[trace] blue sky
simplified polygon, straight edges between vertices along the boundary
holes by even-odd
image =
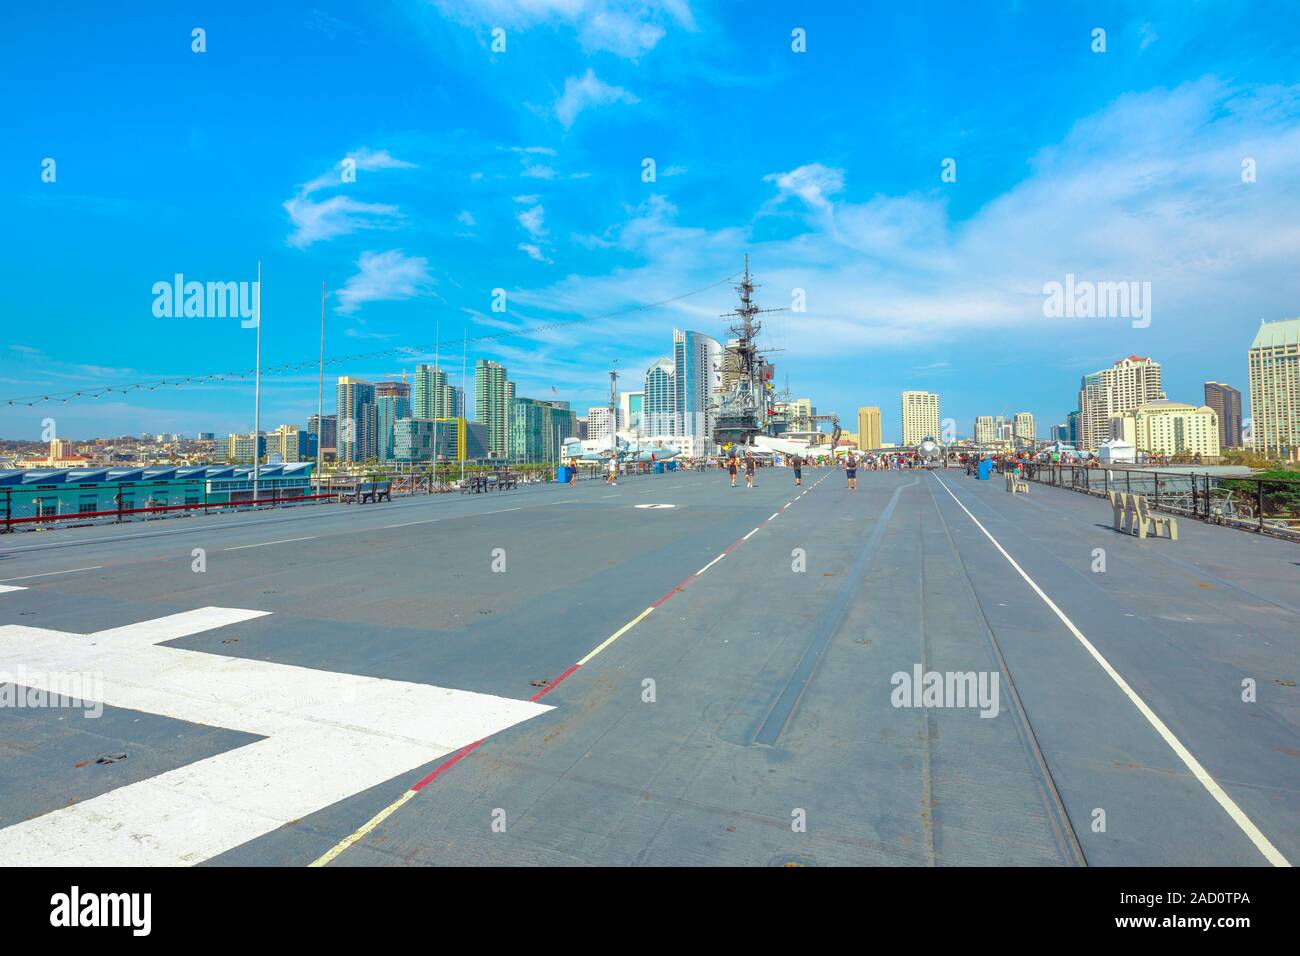
[[[1074,406],[1079,376],[1132,353],[1161,361],[1170,398],[1199,402],[1207,378],[1246,387],[1246,350],[1259,323],[1300,315],[1300,22],[1292,3],[742,3],[695,0],[428,0],[351,3],[72,3],[56,16],[30,3],[5,11],[0,70],[6,92],[5,149],[0,152],[0,399],[253,367],[254,333],[232,318],[155,317],[152,286],[178,273],[198,282],[252,280],[262,259],[263,365],[316,360],[321,282],[328,283],[326,355],[344,356],[446,341],[458,373],[461,337],[619,311],[697,290],[737,272],[747,251],[766,307],[790,306],[793,288],[806,289],[807,312],[776,313],[766,326],[782,386],[851,422],[859,405],[881,405],[886,438],[897,437],[901,389],[935,389],[963,435],[976,415],[1033,411],[1042,433]],[[665,306],[469,346],[469,357],[502,360],[523,396],[568,398],[579,411],[603,401],[608,366],[616,358],[629,386],[670,344],[674,325],[722,336],[734,292],[724,284]],[[64,436],[247,430],[252,420],[252,382],[231,381],[0,410],[0,438],[36,438],[47,416]],[[1042,286],[1065,277],[1151,282],[1151,323],[1044,317]],[[263,378],[263,427],[304,420],[316,407],[316,372],[311,368]],[[327,413],[332,375],[382,376],[426,360],[424,352],[361,358],[327,369]],[[492,288],[508,290],[508,312],[491,313]],[[193,28],[206,30],[206,53],[191,52]],[[943,159],[956,159],[956,182],[941,182]],[[794,28],[806,30],[807,52],[791,51]],[[492,52],[493,27],[505,29],[506,52]],[[1106,30],[1106,52],[1092,52],[1094,27]],[[44,158],[56,160],[56,181],[41,182]],[[657,182],[642,181],[644,158],[656,160]],[[1256,182],[1242,182],[1242,160],[1255,160]],[[355,160],[356,182],[342,182],[341,162]]]

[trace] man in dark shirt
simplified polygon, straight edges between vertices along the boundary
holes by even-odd
[[[796,487],[801,485],[801,477],[803,462],[802,458],[796,454],[791,459],[790,463],[794,473],[795,483]]]

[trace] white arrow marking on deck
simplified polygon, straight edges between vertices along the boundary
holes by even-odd
[[[266,616],[266,611],[210,607],[86,635],[13,625],[0,626],[0,671],[24,668],[32,687],[65,673],[102,673],[105,704],[261,736],[266,738],[0,830],[0,865],[190,865],[207,859],[553,708],[545,705],[436,686],[351,675],[160,646],[161,642]]]

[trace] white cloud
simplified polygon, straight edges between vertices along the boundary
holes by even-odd
[[[361,202],[346,196],[335,196],[319,202],[303,197],[297,197],[284,202],[283,207],[288,213],[294,229],[288,240],[289,244],[302,249],[315,242],[329,239],[364,229],[394,229],[401,217],[398,207],[386,204]]]
[[[571,127],[581,112],[587,108],[616,102],[633,103],[639,102],[638,98],[623,88],[605,83],[597,77],[592,69],[588,68],[582,77],[570,77],[565,80],[564,92],[555,105],[556,116],[566,128]]]
[[[296,196],[282,204],[295,228],[288,240],[289,244],[298,248],[364,229],[395,229],[402,217],[397,206],[387,204],[363,202],[344,195],[337,195],[325,200],[315,200],[309,197],[324,189],[345,185],[342,176],[344,161],[351,160],[357,171],[370,171],[417,168],[414,164],[394,157],[386,150],[374,150],[363,147],[349,153],[329,170],[299,187]]]
[[[521,175],[528,178],[534,178],[547,180],[555,178],[557,175],[556,171],[551,167],[538,164],[534,164],[526,167],[522,172]]]
[[[546,263],[550,263],[553,261],[546,257],[538,245],[531,243],[520,243],[517,248],[529,255],[534,260]]]
[[[407,169],[418,168],[415,164],[395,158],[386,150],[373,150],[363,147],[347,154],[329,170],[299,188],[299,196],[306,196],[323,188],[345,184],[343,178],[344,163],[350,159],[355,171],[362,172],[395,169]]]
[[[824,211],[830,208],[830,197],[842,191],[844,183],[843,171],[812,163],[784,173],[773,173],[764,177],[765,182],[775,182],[779,191],[778,202],[792,196],[800,198],[810,206]]]
[[[578,241],[589,246],[613,245],[636,265],[601,275],[571,275],[539,290],[517,290],[511,301],[529,307],[596,315],[648,299],[646,289],[690,290],[736,271],[747,250],[763,284],[761,305],[788,305],[791,288],[807,290],[808,313],[774,315],[767,321],[778,346],[783,324],[801,356],[843,354],[846,348],[941,350],[940,359],[967,341],[987,346],[989,329],[1021,329],[1103,355],[1184,350],[1189,339],[1243,352],[1260,319],[1290,318],[1300,297],[1300,193],[1291,185],[1300,178],[1300,87],[1247,89],[1209,80],[1121,97],[1096,114],[1079,119],[1062,141],[1033,155],[1025,179],[958,220],[949,211],[947,186],[912,194],[869,194],[870,185],[833,166],[814,162],[764,177],[776,194],[756,212],[763,217],[782,207],[812,213],[754,233],[745,218],[720,229],[684,224],[672,204],[658,194],[635,209],[620,227]],[[1095,281],[1150,281],[1154,290],[1152,327],[1135,331],[1125,322],[1044,319],[1043,283],[1063,280],[1067,272]],[[724,294],[682,300],[665,310],[665,321],[698,321],[705,330],[720,331],[715,317]],[[1256,183],[1241,182],[1241,162],[1249,156],[1258,160],[1260,173]]]
[[[354,313],[364,302],[401,300],[429,294],[434,281],[430,274],[428,261],[421,257],[407,257],[399,249],[381,253],[364,252],[357,261],[358,271],[337,294],[340,304],[337,311],[347,314]]]
[[[697,28],[687,0],[433,0],[444,16],[481,28],[502,26],[509,29],[524,30],[537,25],[560,25],[575,31],[583,49],[588,52],[608,52],[631,60],[653,49],[665,35],[670,24],[692,32]]]
[[[470,212],[466,210],[459,213],[456,220],[469,227],[474,227],[476,224],[476,220]]]
[[[521,226],[534,238],[539,238],[547,235],[547,230],[544,225],[544,207],[536,205],[518,213],[516,217]]]

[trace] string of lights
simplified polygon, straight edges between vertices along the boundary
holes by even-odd
[[[49,403],[65,403],[77,399],[96,399],[109,394],[126,394],[137,391],[154,391],[158,389],[245,379],[258,373],[256,368],[226,372],[173,376],[139,382],[104,386],[89,386],[74,390],[16,397],[2,401],[7,406],[34,406]],[[738,274],[732,274],[700,288],[664,299],[598,315],[586,316],[501,331],[467,338],[467,342],[479,343],[515,337],[525,337],[558,328],[593,321],[612,319],[664,306],[705,292],[718,286],[734,281]],[[434,342],[324,358],[326,367],[387,357],[428,354],[435,349]],[[322,361],[315,360],[285,363],[261,367],[262,375],[274,375],[319,368]]]

